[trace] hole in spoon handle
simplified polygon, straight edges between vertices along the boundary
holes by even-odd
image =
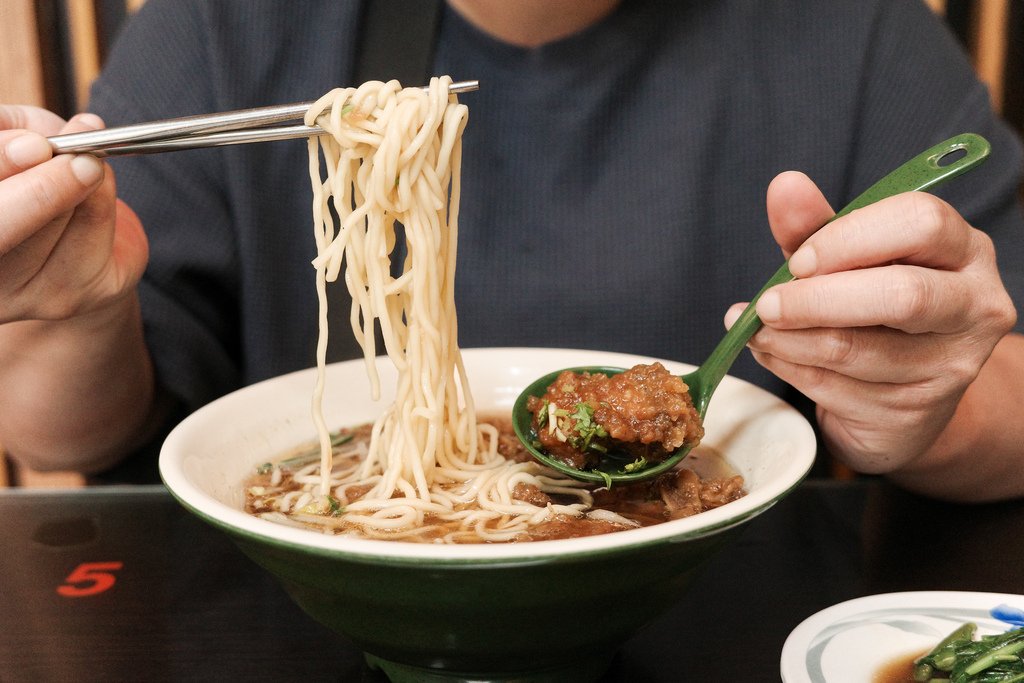
[[[984,161],[990,154],[990,145],[986,139],[974,133],[965,133],[953,137],[928,149],[905,163],[875,183],[836,214],[833,220],[865,206],[897,194],[913,191],[925,191],[962,174]]]

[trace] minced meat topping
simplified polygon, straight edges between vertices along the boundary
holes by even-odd
[[[641,364],[615,375],[562,372],[541,397],[531,397],[526,406],[533,415],[533,424],[542,448],[553,457],[579,469],[592,469],[610,452],[634,461],[659,462],[683,446],[693,447],[699,443],[704,434],[701,419],[694,406],[687,387],[681,378],[672,374],[659,362],[648,365]]]

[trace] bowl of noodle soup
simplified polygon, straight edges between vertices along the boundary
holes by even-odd
[[[768,509],[806,476],[815,455],[815,438],[807,421],[779,398],[737,379],[725,377],[705,419],[704,453],[716,452],[743,479],[744,495],[706,511],[645,526],[617,522],[613,533],[526,541],[522,536],[556,518],[608,520],[618,514],[593,504],[597,494],[533,461],[519,462],[497,451],[498,434],[487,418],[508,418],[518,393],[535,378],[564,367],[583,365],[627,367],[657,359],[594,351],[502,348],[459,350],[454,295],[461,145],[468,110],[450,91],[451,78],[433,78],[428,89],[377,82],[332,91],[316,102],[305,118],[325,131],[308,142],[317,258],[313,261],[321,322],[316,366],[240,389],[201,408],[172,430],[160,453],[160,472],[168,489],[191,512],[230,535],[243,552],[278,578],[295,601],[315,619],[351,639],[392,681],[588,681],[600,677],[622,641],[674,603],[703,562],[752,518]],[[326,284],[343,274],[350,295],[352,332],[364,350],[364,359],[326,364]],[[313,444],[313,461],[300,489],[272,495],[267,508],[247,512],[248,496],[281,483],[287,454],[301,444]],[[371,435],[358,457],[337,454],[334,434],[369,424]],[[397,241],[396,223],[404,226],[402,263],[391,263]],[[691,367],[663,360],[668,371],[683,375]],[[267,483],[253,484],[253,475],[271,477]],[[551,638],[547,625],[564,626]],[[388,353],[376,360],[378,341]],[[606,618],[585,618],[599,610]]]
[[[355,642],[393,680],[595,680],[608,665],[618,645],[677,601],[705,560],[737,534],[743,524],[771,507],[805,476],[814,459],[815,441],[810,425],[797,411],[770,393],[733,377],[725,377],[707,414],[704,446],[715,449],[745,480],[746,496],[718,508],[661,524],[583,538],[517,543],[448,544],[374,540],[281,525],[244,512],[244,483],[259,465],[277,458],[297,444],[316,439],[308,404],[317,371],[310,369],[255,384],[213,402],[184,420],[166,440],[159,461],[167,488],[190,511],[229,534],[247,555],[276,576],[309,615]],[[465,370],[480,416],[507,414],[520,390],[538,375],[576,364],[628,367],[649,358],[587,350],[517,349],[464,349]],[[392,400],[395,368],[381,361],[381,400],[372,401],[365,364],[359,360],[327,365],[324,409],[332,429],[372,422]],[[554,639],[537,632],[547,624],[569,625]],[[663,360],[670,372],[686,373],[691,366]],[[579,618],[597,611],[608,617]]]

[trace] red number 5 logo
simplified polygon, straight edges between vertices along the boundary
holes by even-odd
[[[79,564],[67,577],[64,584],[57,587],[57,593],[66,597],[83,597],[95,595],[104,592],[113,586],[116,579],[112,571],[120,570],[123,566],[123,562],[92,562]]]

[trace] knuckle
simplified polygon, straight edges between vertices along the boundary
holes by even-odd
[[[827,392],[834,377],[835,373],[825,368],[814,366],[800,366],[798,374],[799,385],[802,392],[811,395]]]
[[[968,355],[958,355],[950,362],[948,374],[955,387],[961,389],[966,388],[969,384],[975,380],[983,364],[983,360],[974,358]]]
[[[949,351],[941,362],[941,372],[937,373],[926,387],[925,395],[930,396],[943,397],[961,392],[976,378],[980,370],[983,360],[970,353],[962,353],[960,349]]]
[[[979,270],[986,271],[994,274],[998,274],[998,267],[997,252],[995,244],[990,235],[980,230],[971,228],[970,234],[970,252],[969,259],[971,262],[971,266]]]
[[[1009,294],[1003,285],[997,269],[996,245],[988,234],[978,230],[973,230],[973,241],[976,261],[981,262],[985,282],[977,288],[980,294],[976,294],[974,298],[982,308],[982,316],[996,330],[1004,334],[1010,331],[1016,325],[1017,319],[1016,308]]]
[[[913,225],[915,230],[920,231],[922,237],[929,239],[934,239],[942,236],[948,220],[947,216],[948,208],[947,204],[933,195],[923,192],[914,192],[907,195],[906,205],[908,214],[911,218],[909,224]]]
[[[922,269],[910,267],[898,268],[885,289],[889,320],[902,326],[909,323],[920,322],[926,319],[935,306],[935,293],[930,280]]]
[[[864,217],[864,211],[853,211],[840,221],[836,221],[835,227],[828,232],[834,233],[844,248],[849,245],[854,244],[865,235],[870,233],[870,221]],[[824,235],[829,233],[824,232],[827,227],[815,235],[819,234]],[[826,249],[823,253],[829,254],[830,250]]]
[[[962,228],[966,225],[961,217],[946,201],[926,192],[914,192],[907,195],[906,206],[907,215],[905,224],[911,232],[909,238],[918,244],[923,249],[940,251],[948,255],[952,255],[955,260],[962,262],[967,258],[969,239],[967,231]]]
[[[981,308],[980,317],[986,327],[1000,337],[1011,331],[1017,323],[1017,311],[1005,290],[1001,290],[991,296],[985,296],[979,297]]]
[[[822,347],[825,353],[824,360],[827,367],[835,369],[849,367],[855,363],[858,355],[857,347],[854,342],[853,331],[845,328],[830,328],[825,332],[822,342]]]
[[[1015,307],[1012,302],[1007,297],[1006,301],[1006,305],[1002,308],[1001,327],[1003,330],[1003,334],[1007,334],[1015,328],[1018,320],[1018,315]]]
[[[940,374],[956,385],[965,385],[974,379],[984,360],[983,356],[988,354],[981,354],[980,350],[971,345],[961,344],[953,344],[946,347],[945,357],[943,361],[944,371]]]
[[[980,326],[985,329],[994,331],[1001,336],[1013,329],[1017,322],[1018,315],[1016,308],[995,267],[995,252],[991,240],[984,234],[981,248],[991,254],[985,256],[986,261],[992,264],[992,269],[987,268],[980,272],[974,271],[968,285],[969,289],[970,305],[969,309],[972,326]]]
[[[975,250],[980,261],[995,263],[996,259],[996,250],[995,245],[990,235],[980,230],[972,230]]]

